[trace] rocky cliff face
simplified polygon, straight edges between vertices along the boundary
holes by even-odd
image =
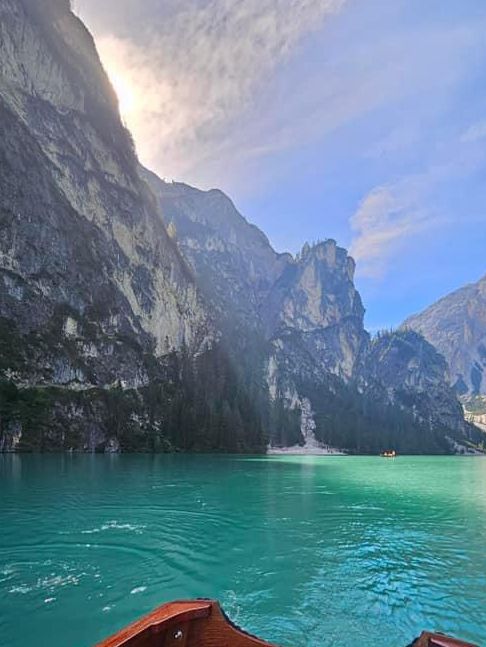
[[[463,396],[461,399],[465,417],[467,421],[475,425],[484,432],[486,432],[486,396]]]
[[[410,329],[393,333],[384,333],[377,336],[370,345],[366,361],[364,374],[367,378],[369,384],[378,383],[385,386],[390,400],[401,408],[410,411],[416,421],[437,433],[450,434],[455,438],[460,440],[462,435],[465,440],[479,438],[472,427],[464,423],[461,406],[449,384],[449,377],[447,364],[443,356],[419,334]]]
[[[275,349],[285,348],[291,353],[290,345],[298,345],[300,352],[312,358],[319,371],[329,373],[348,381],[353,377],[357,361],[368,340],[363,324],[364,310],[360,296],[353,283],[355,265],[353,259],[331,239],[313,246],[306,245],[295,259],[290,259],[281,275],[273,286],[267,299],[263,302],[262,315],[266,325],[266,331]]]
[[[279,255],[274,251],[265,235],[256,227],[247,222],[239,213],[229,198],[219,190],[202,191],[181,183],[170,183],[160,180],[156,175],[145,169],[141,169],[141,174],[157,197],[164,221],[183,256],[188,262],[197,278],[198,285],[217,314],[218,320],[233,328],[238,325],[249,329],[261,326],[260,309],[276,280],[292,259],[288,254]]]
[[[156,213],[154,200],[137,173],[137,163],[129,136],[120,123],[115,96],[99,62],[91,36],[69,10],[66,1],[47,4],[31,1],[6,0],[2,3],[0,21],[2,161],[2,232],[0,253],[3,284],[1,314],[14,314],[18,332],[24,335],[39,328],[50,329],[62,339],[87,338],[84,329],[92,311],[94,331],[79,355],[89,358],[93,372],[102,372],[113,350],[106,338],[120,333],[135,338],[161,355],[184,344],[197,346],[203,343],[209,325],[191,276]],[[54,383],[66,382],[65,376],[76,373],[76,368],[66,362],[63,370],[49,376]]]
[[[479,281],[462,288],[443,298],[420,314],[412,316],[404,322],[403,327],[410,328],[419,332],[444,355],[449,366],[451,382],[459,394],[464,395],[486,394],[486,276]]]
[[[264,234],[240,215],[229,198],[219,191],[200,191],[183,184],[165,182],[142,168],[142,173],[158,198],[164,221],[182,254],[190,265],[201,289],[212,303],[218,314],[233,329],[243,325],[257,331],[277,348],[298,336],[306,354],[313,356],[320,369],[347,379],[351,378],[356,360],[368,338],[363,329],[364,307],[353,283],[354,261],[332,240],[305,246],[295,259],[289,254],[276,254]]]
[[[0,422],[3,447],[96,449],[117,446],[109,438],[123,436],[126,448],[212,446],[213,441],[178,433],[180,425],[190,426],[196,415],[201,415],[201,434],[236,417],[234,396],[220,397],[225,413],[219,409],[205,418],[202,411],[237,378],[221,353],[215,357],[214,345],[219,335],[188,267],[162,222],[155,198],[140,176],[131,138],[120,122],[116,97],[100,63],[91,35],[71,12],[67,0],[5,0],[0,3],[0,368]],[[194,370],[198,361],[200,376],[224,366],[226,381],[219,380],[212,393],[196,394]],[[240,438],[228,443],[235,449],[245,447]],[[252,439],[249,445],[256,447],[262,442]],[[262,429],[258,417],[253,427]],[[228,446],[223,435],[220,446]]]
[[[272,444],[304,444],[315,449],[317,441],[358,451],[377,451],[386,444],[410,451],[448,451],[452,445],[445,436],[469,439],[470,429],[463,419],[459,403],[448,385],[444,360],[418,335],[393,334],[371,342],[363,326],[364,308],[354,284],[354,261],[332,240],[305,246],[296,257],[276,254],[264,235],[242,218],[228,198],[218,191],[203,192],[184,185],[164,182],[149,172],[141,170],[159,200],[163,217],[179,249],[190,265],[201,287],[224,322],[224,329],[239,357],[251,357],[252,366],[262,366],[271,399],[300,416],[299,428],[272,436]],[[399,432],[404,440],[400,447]]]

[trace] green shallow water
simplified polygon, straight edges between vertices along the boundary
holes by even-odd
[[[245,629],[285,646],[403,647],[424,628],[440,629],[486,646],[486,459],[454,457],[401,457],[395,460],[363,457],[285,457],[247,458],[220,456],[57,456],[0,456],[0,645],[7,647],[87,647],[162,602],[177,598],[202,596],[219,598],[230,616]]]

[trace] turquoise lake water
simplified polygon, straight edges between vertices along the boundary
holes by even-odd
[[[0,456],[0,645],[7,647],[88,647],[164,601],[197,596],[218,598],[234,621],[249,631],[284,646],[403,647],[424,628],[437,629],[486,645],[486,458],[476,457],[400,457],[395,460],[364,457],[288,457],[248,458],[221,456],[88,456],[82,455],[18,456]]]

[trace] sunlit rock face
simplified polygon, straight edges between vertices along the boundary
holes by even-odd
[[[92,38],[81,22],[70,12],[68,1],[5,0],[0,7],[0,107],[2,191],[0,197],[2,213],[2,235],[0,241],[0,315],[15,322],[19,335],[42,335],[36,342],[26,380],[60,383],[106,383],[118,378],[135,386],[147,379],[135,345],[161,356],[184,345],[198,348],[207,341],[209,326],[192,277],[163,226],[153,197],[139,176],[131,138],[120,122],[115,95],[102,68]]]
[[[184,348],[196,354],[210,346],[215,333],[190,272],[164,227],[153,196],[138,174],[138,165],[130,135],[120,122],[116,98],[99,60],[91,35],[71,12],[68,0],[2,0],[0,7],[0,383],[16,384],[22,391],[1,393],[0,437],[5,437],[4,448],[12,449],[25,440],[26,432],[18,420],[32,409],[37,413],[50,407],[48,430],[41,442],[37,436],[32,448],[100,448],[116,427],[120,428],[121,403],[107,405],[112,387],[125,391],[147,387],[153,379],[166,380],[165,357]],[[135,398],[124,412],[124,424],[143,436],[145,423],[130,418],[130,410],[144,405]],[[6,414],[16,418],[7,429]],[[31,427],[39,430],[41,422],[32,420]],[[44,390],[28,393],[27,387]]]
[[[312,246],[305,245],[301,253],[294,259],[290,259],[284,271],[275,283],[265,304],[263,314],[267,332],[275,348],[286,347],[297,344],[301,353],[309,355],[321,370],[349,381],[353,376],[356,363],[368,340],[363,324],[364,310],[360,296],[353,283],[354,271],[354,261],[332,239]]]
[[[486,394],[486,276],[479,281],[460,289],[443,298],[419,314],[411,317],[404,322],[403,327],[410,328],[419,332],[444,355],[449,366],[450,378],[452,384],[460,395],[471,395]]]
[[[486,432],[486,396],[463,396],[462,401],[464,410],[464,414],[467,421],[475,425],[484,432]]]

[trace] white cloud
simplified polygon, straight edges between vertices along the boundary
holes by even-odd
[[[404,179],[395,183],[376,187],[367,194],[360,204],[350,223],[354,234],[350,252],[357,262],[358,271],[363,276],[378,278],[384,274],[390,261],[407,239],[419,233],[434,222],[434,218],[421,205],[428,186],[428,176],[418,176]]]
[[[378,135],[378,143],[364,140],[360,153],[373,161],[415,154],[428,123],[435,121],[470,64],[472,46],[484,32],[484,25],[477,21],[422,23],[419,12],[414,22],[403,26],[401,16],[406,0],[388,3],[369,1],[361,3],[344,0],[143,0],[76,0],[79,13],[93,31],[102,59],[120,95],[123,118],[132,132],[142,161],[161,175],[168,175],[204,187],[219,186],[237,195],[282,182],[278,166],[291,149],[301,149],[360,122],[359,133],[376,132],[374,121],[381,121],[380,109],[389,121],[390,136]],[[327,25],[327,18],[339,12],[339,18]],[[307,38],[312,31],[320,30],[315,38]]]
[[[486,120],[482,120],[472,125],[465,131],[461,137],[461,142],[466,143],[475,142],[480,140],[486,138]]]
[[[289,57],[304,34],[320,27],[325,17],[339,11],[346,0],[209,0],[204,3],[187,2],[166,21],[156,22],[150,29],[145,20],[141,27],[143,38],[131,33],[130,38],[106,32],[97,34],[96,42],[103,62],[119,95],[122,116],[133,134],[142,161],[162,173],[167,172],[176,177],[184,177],[190,168],[202,163],[209,153],[214,156],[221,139],[221,132],[232,127],[232,121],[248,107],[274,69]]]
[[[486,157],[482,147],[473,154],[456,139],[448,140],[439,148],[441,155],[423,171],[414,175],[406,175],[397,180],[377,186],[369,191],[350,220],[350,225],[353,235],[350,251],[357,262],[357,271],[361,276],[371,278],[382,278],[389,268],[397,254],[424,234],[431,235],[430,230],[434,228],[457,227],[458,219],[458,212],[448,210],[447,203],[441,199],[451,185],[460,186],[463,180],[485,165]],[[460,217],[461,227],[485,223],[484,216],[462,211]]]

